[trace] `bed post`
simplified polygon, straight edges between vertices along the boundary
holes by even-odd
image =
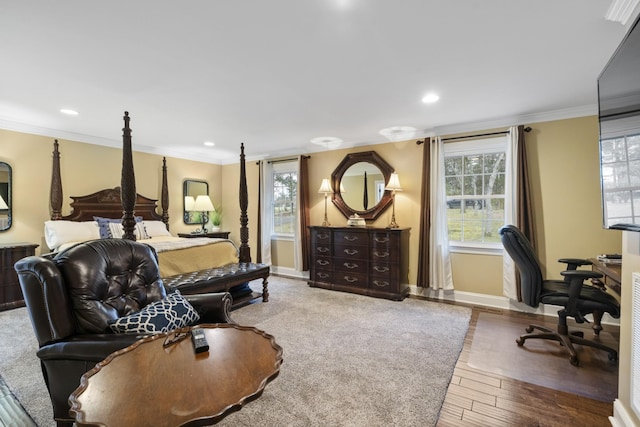
[[[54,142],[53,160],[52,169],[52,175],[50,189],[50,196],[51,220],[60,220],[62,217],[61,212],[63,195],[60,170],[60,154],[58,148],[58,142],[57,138]]]
[[[249,235],[249,231],[247,226],[248,222],[247,210],[248,204],[248,199],[246,177],[244,147],[243,143],[241,143],[240,164],[240,177],[239,198],[241,214],[240,215],[240,236],[241,244],[239,250],[239,262],[251,262],[250,248],[248,244]]]
[[[124,230],[123,239],[136,240],[134,232],[135,226],[135,220],[134,213],[136,198],[136,190],[132,156],[131,135],[131,130],[129,126],[129,114],[126,110],[124,114],[123,143],[123,155],[121,181],[121,199],[123,211],[122,223]]]
[[[162,220],[165,224],[168,231],[169,229],[169,215],[168,211],[169,205],[169,198],[168,189],[167,174],[166,157],[163,157],[162,176],[161,202],[162,212]]]

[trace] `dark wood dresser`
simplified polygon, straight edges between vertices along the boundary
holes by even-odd
[[[311,242],[310,286],[350,292],[395,300],[401,300],[408,295],[408,264],[409,228],[396,229],[374,228],[310,226]]]
[[[14,269],[15,262],[27,256],[35,255],[35,249],[40,245],[29,243],[0,243],[0,311],[18,307],[24,306],[24,301],[17,274]]]

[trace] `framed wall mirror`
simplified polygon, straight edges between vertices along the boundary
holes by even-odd
[[[12,170],[10,165],[4,162],[0,162],[0,231],[8,231],[12,224]]]
[[[392,167],[374,151],[347,154],[331,175],[333,192],[332,201],[336,206],[347,218],[355,214],[365,219],[375,220],[391,203],[391,193],[384,189],[393,171]]]
[[[204,223],[208,222],[208,214],[205,212],[192,211],[188,210],[190,208],[189,204],[194,202],[198,195],[209,195],[209,189],[207,181],[196,180],[185,180],[183,184],[183,219],[185,224],[202,224],[203,220],[202,215],[204,215]]]

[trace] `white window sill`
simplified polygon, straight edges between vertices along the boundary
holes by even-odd
[[[502,256],[503,254],[503,247],[500,245],[484,245],[456,244],[451,243],[449,248],[451,253],[456,253],[475,254],[479,255]]]
[[[280,241],[294,241],[294,237],[293,235],[285,234],[272,234],[271,236],[271,240]]]

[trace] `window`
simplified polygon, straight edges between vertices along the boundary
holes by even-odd
[[[444,162],[446,193],[448,236],[452,246],[496,247],[500,244],[499,228],[504,225],[505,199],[505,171],[506,137],[443,144],[444,146],[445,158]]]
[[[293,236],[295,231],[295,223],[297,215],[297,208],[296,204],[297,196],[297,172],[295,163],[282,163],[274,165],[272,177],[273,187],[273,209],[272,234]]]
[[[640,134],[635,134],[601,140],[601,172],[605,226],[609,227],[615,224],[625,223],[630,224],[640,224]]]

